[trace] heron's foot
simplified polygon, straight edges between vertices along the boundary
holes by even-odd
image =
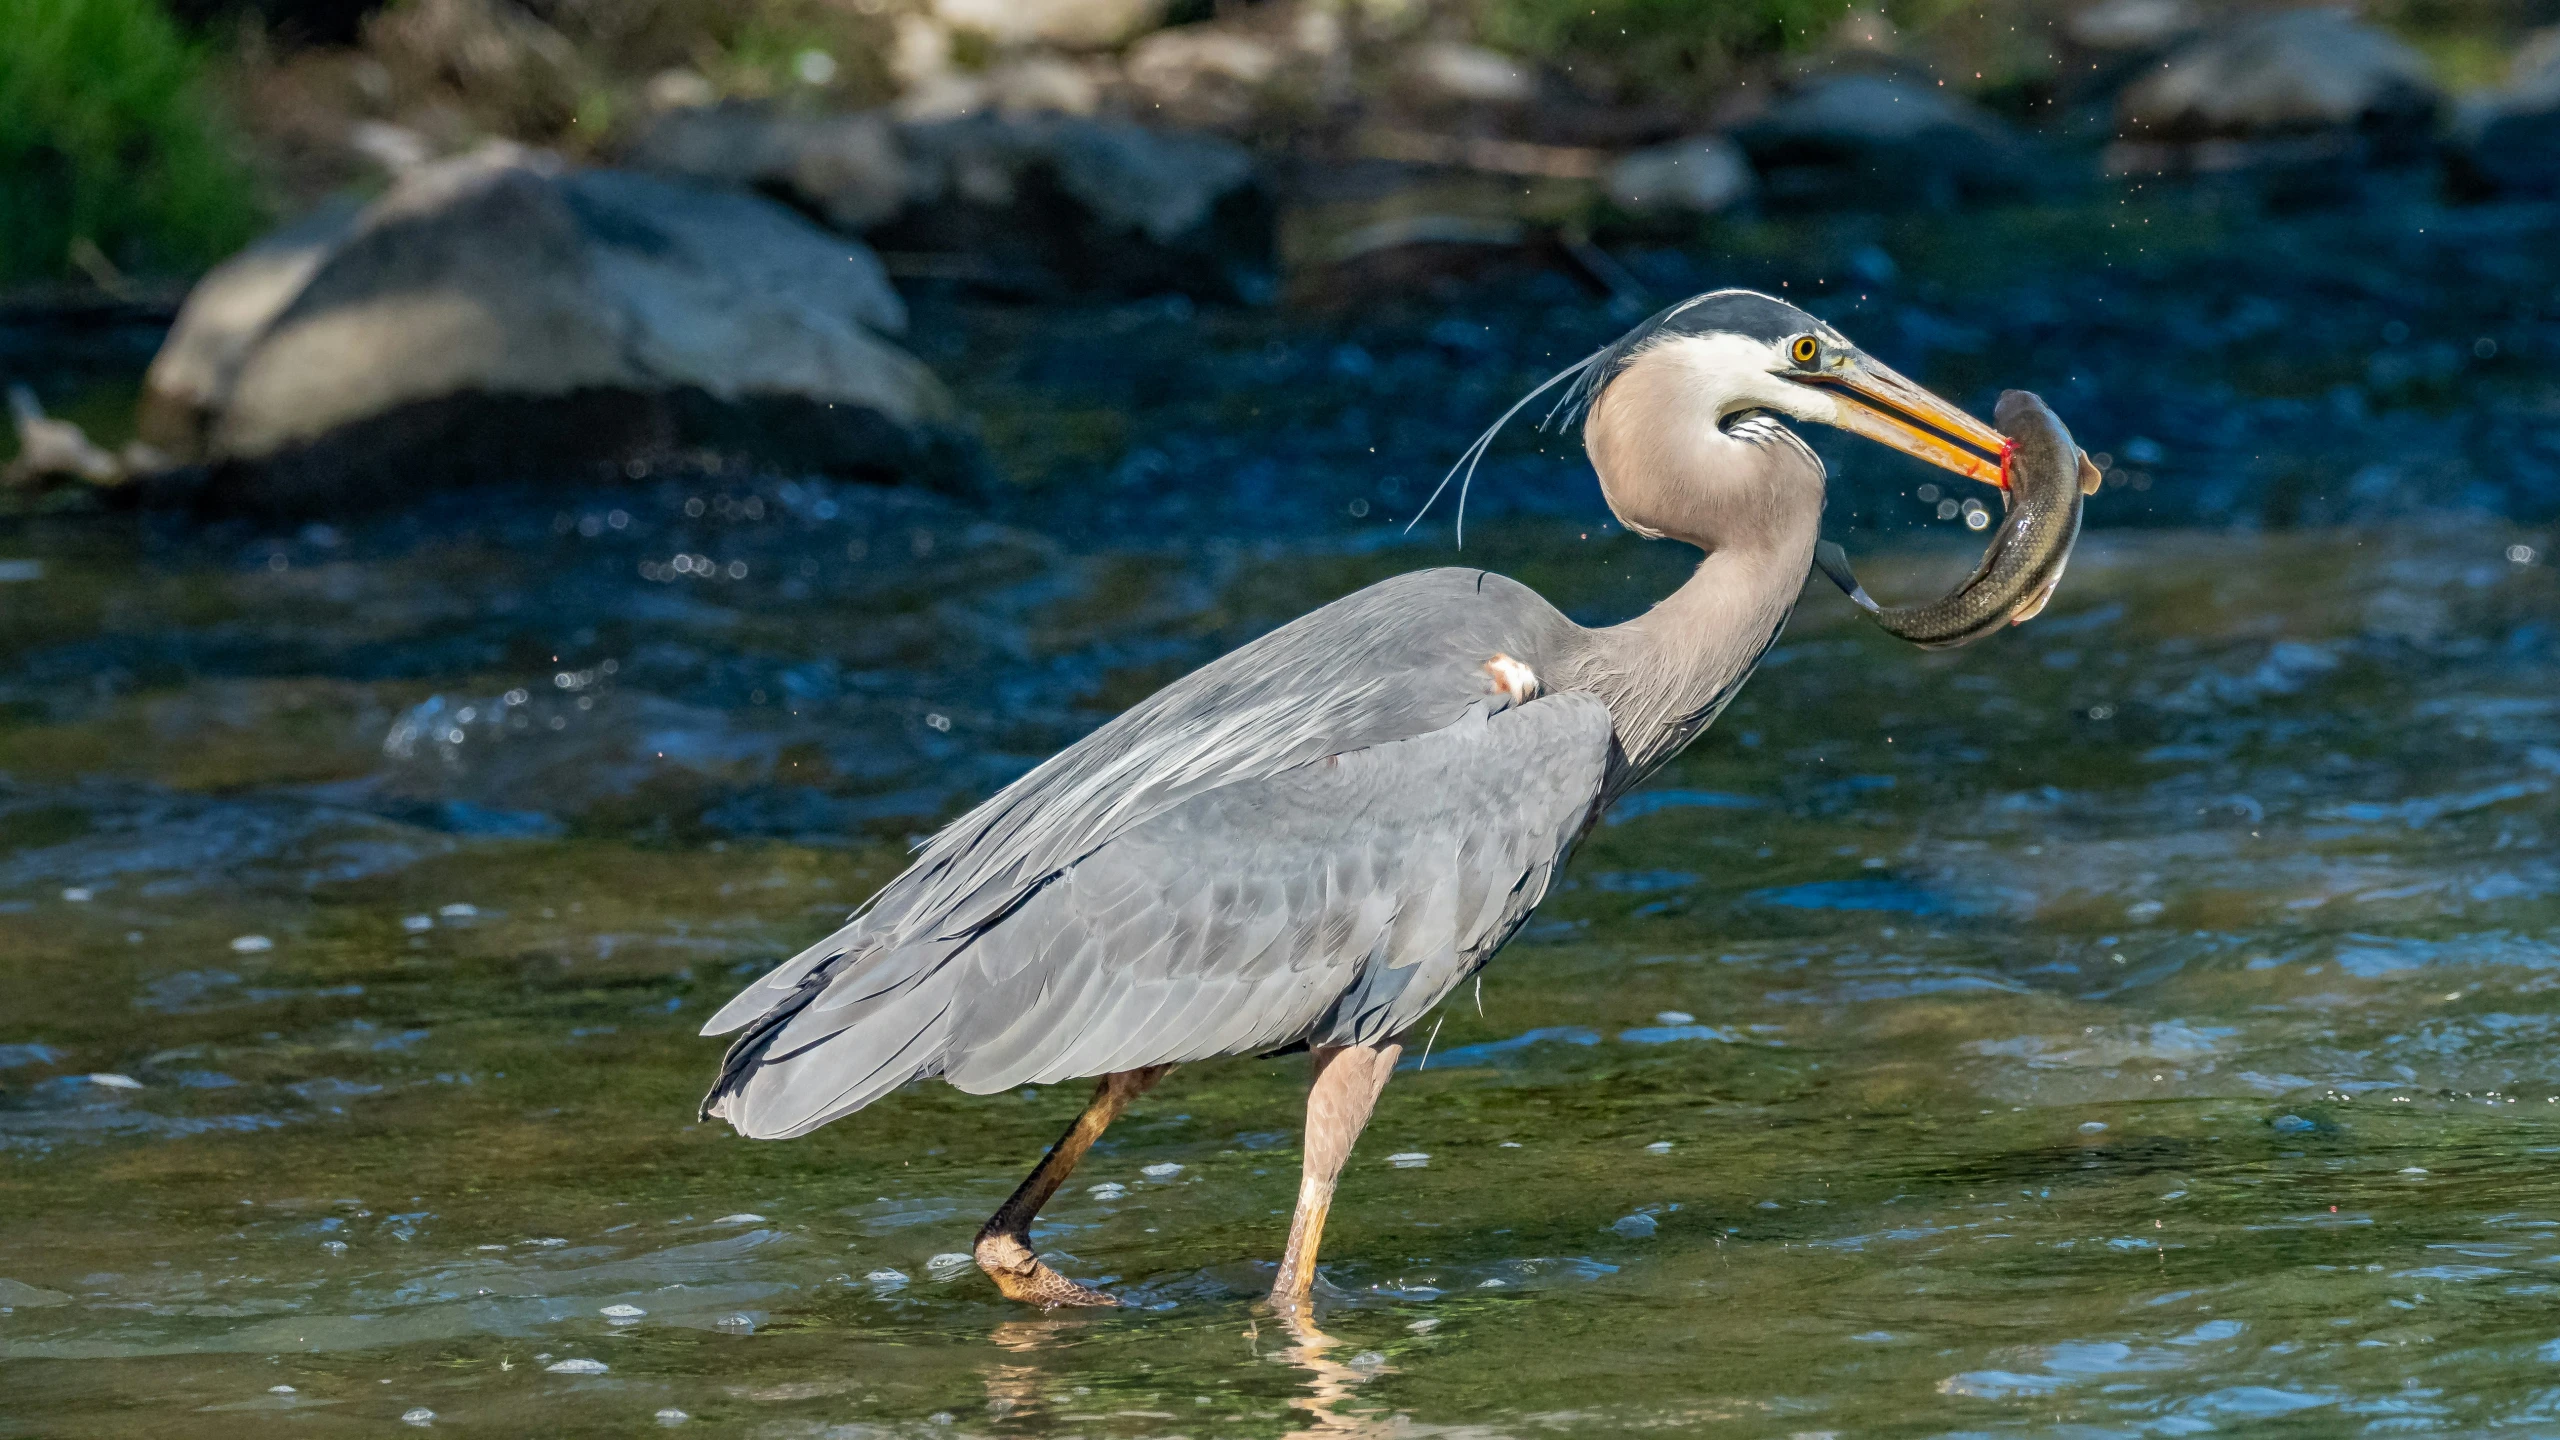
[[[973,1249],[974,1259],[1006,1298],[1050,1309],[1065,1307],[1114,1307],[1120,1303],[1113,1295],[1069,1280],[1040,1260],[1020,1236],[999,1233],[980,1236]]]

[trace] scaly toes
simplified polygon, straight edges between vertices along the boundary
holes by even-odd
[[[1000,1234],[981,1237],[974,1248],[974,1259],[1006,1298],[1048,1309],[1064,1307],[1114,1307],[1120,1302],[1108,1293],[1070,1281],[1036,1257],[1020,1237]]]

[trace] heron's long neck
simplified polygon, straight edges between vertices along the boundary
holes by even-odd
[[[1625,761],[1610,783],[1613,794],[1632,786],[1679,752],[1721,712],[1781,629],[1800,595],[1819,533],[1822,487],[1818,469],[1721,512],[1716,526],[1670,520],[1650,526],[1707,552],[1685,584],[1644,614],[1621,624],[1585,632],[1585,645],[1576,665],[1576,687],[1596,692],[1609,704]],[[1710,528],[1723,532],[1712,540],[1704,535]]]

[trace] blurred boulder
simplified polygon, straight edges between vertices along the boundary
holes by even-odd
[[[1809,81],[1733,133],[1759,174],[1763,199],[1776,206],[1844,208],[1952,208],[1960,204],[2021,194],[2033,188],[2031,155],[2007,125],[1942,88],[1888,75],[1850,74]]]
[[[993,68],[983,77],[987,104],[1002,113],[1016,115],[1046,113],[1089,116],[1099,109],[1104,81],[1119,78],[1106,62],[1079,63],[1059,56],[1036,53]]]
[[[884,252],[957,254],[1001,286],[1026,291],[1143,295],[1174,291],[1212,300],[1258,302],[1272,294],[1276,212],[1249,151],[1213,136],[1059,115],[980,116],[900,127],[908,166],[907,204],[898,216],[870,232]]]
[[[871,252],[757,198],[611,170],[564,170],[551,158],[502,145],[412,171],[371,204],[328,212],[261,242],[209,274],[191,294],[146,378],[140,418],[144,439],[195,470],[199,504],[275,512],[318,512],[392,504],[421,485],[444,487],[478,478],[545,479],[708,448],[867,478],[963,483],[975,477],[975,452],[952,431],[948,395],[922,364],[883,337],[904,330],[904,307]]]
[[[2421,56],[2398,40],[2340,10],[2321,8],[2260,14],[2182,45],[2118,98],[2117,118],[2121,136],[2107,163],[2115,171],[2235,169],[2262,163],[2399,162],[2429,153],[2440,99]]]
[[[1127,83],[1135,94],[1175,123],[1230,127],[1247,121],[1257,109],[1262,92],[1281,72],[1285,57],[1281,47],[1266,38],[1214,23],[1170,28],[1145,37],[1130,48],[1123,67]]]
[[[973,31],[1004,47],[1043,45],[1067,49],[1103,49],[1113,47],[1160,23],[1168,7],[1167,0],[932,0],[934,17],[952,29]]]
[[[2560,109],[2560,25],[2534,32],[2520,47],[2512,60],[2507,85],[2495,95],[2496,104],[2517,111],[2547,112]]]
[[[1054,113],[979,113],[944,120],[894,121],[878,113],[810,119],[753,107],[723,107],[664,115],[627,156],[632,164],[693,179],[758,188],[865,236],[911,269],[1026,296],[1078,293],[1142,296],[1176,290],[1204,299],[1258,301],[1270,295],[1274,265],[1275,208],[1249,151],[1217,137]]]
[[[1537,78],[1528,64],[1494,50],[1451,41],[1430,41],[1413,47],[1405,59],[1405,75],[1416,97],[1428,101],[1470,104],[1523,104],[1537,97]]]
[[[2514,56],[2506,86],[2465,105],[2457,126],[2451,169],[2456,190],[2475,196],[2502,194],[2544,196],[2560,195],[2560,25],[2534,33]]]
[[[1701,135],[1634,152],[1619,159],[1606,175],[1605,188],[1612,202],[1639,214],[1713,214],[1749,199],[1757,183],[1747,158],[1735,144],[1719,136]]]
[[[1264,0],[1249,7],[1222,7],[1219,19],[1175,26],[1146,35],[1127,48],[1123,65],[1123,93],[1132,110],[1154,123],[1242,131],[1265,125],[1289,132],[1352,100],[1355,71],[1342,8],[1321,0]]]
[[[856,233],[897,213],[905,205],[908,183],[905,162],[891,121],[877,112],[814,116],[791,115],[765,106],[734,104],[674,110],[649,127],[622,158],[627,165],[691,180],[750,188],[788,200],[842,230]]]
[[[1851,7],[1835,22],[1829,36],[1829,47],[1842,51],[1863,51],[1886,55],[1895,54],[1900,48],[1900,31],[1882,11],[1865,7]]]
[[[2155,51],[2200,29],[2202,21],[2190,0],[2102,0],[2072,14],[2064,23],[2064,33],[2071,42],[2091,51],[2107,53]]]
[[[367,49],[386,67],[395,84],[416,99],[452,94],[503,132],[521,135],[550,134],[569,124],[576,113],[585,82],[579,55],[565,36],[512,0],[411,0],[373,16],[366,24]]]
[[[679,66],[660,71],[649,80],[643,90],[644,99],[652,109],[661,111],[714,105],[719,98],[718,90],[707,77],[690,68]]]

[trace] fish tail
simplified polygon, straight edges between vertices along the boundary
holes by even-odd
[[[1882,608],[1868,594],[1855,576],[1843,548],[1835,542],[1825,540],[1818,543],[1815,553],[1815,564],[1851,601],[1870,614],[1879,613]]]

